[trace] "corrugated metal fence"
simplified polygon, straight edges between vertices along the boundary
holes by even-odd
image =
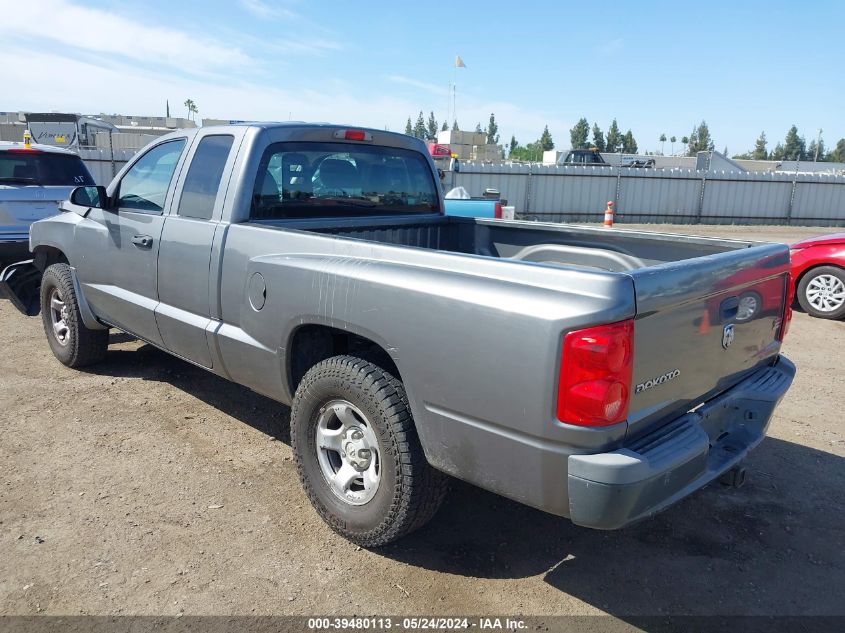
[[[107,149],[84,148],[79,150],[80,157],[82,158],[95,181],[99,185],[108,185],[116,173],[134,156],[137,151],[136,149],[115,149],[112,151]]]
[[[473,196],[481,195],[485,188],[494,188],[515,207],[518,217],[561,222],[600,222],[607,202],[614,201],[617,219],[633,223],[784,224],[830,226],[845,225],[845,176],[828,174],[756,172],[709,172],[690,170],[661,170],[605,167],[510,164],[489,164],[466,162],[454,176],[453,186],[462,186]]]
[[[709,172],[690,170],[661,170],[607,167],[510,164],[492,164],[465,162],[454,176],[453,186],[463,186],[473,196],[481,195],[485,188],[494,188],[515,207],[518,217],[559,222],[601,222],[607,201],[614,201],[618,221],[634,223],[779,224],[833,226],[845,226],[845,175],[769,172]],[[113,177],[137,151],[133,149],[81,149],[80,154],[98,184],[107,185]]]

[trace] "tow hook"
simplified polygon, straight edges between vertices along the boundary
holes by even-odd
[[[722,474],[719,478],[720,483],[727,486],[730,486],[737,489],[744,485],[746,478],[746,467],[737,466]]]

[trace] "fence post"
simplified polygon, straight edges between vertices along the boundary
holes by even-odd
[[[528,167],[526,187],[525,208],[524,214],[528,214],[530,210],[531,195],[532,173],[532,163],[529,162]]]
[[[786,220],[786,225],[791,225],[791,222],[797,185],[797,179],[800,162],[800,157],[796,162],[796,168],[793,177],[792,183],[789,203],[787,211]]]
[[[701,220],[703,212],[705,190],[706,186],[707,176],[707,172],[705,172],[702,178],[699,196],[698,207],[696,217],[696,224],[701,224]]]
[[[622,170],[621,163],[619,164],[617,174],[616,185],[613,202],[614,202],[614,210],[618,215],[619,203],[619,196],[621,188],[621,181],[622,175],[621,168]]]
[[[116,168],[114,156],[113,137],[111,129],[108,134],[109,141],[110,157],[112,176],[113,179],[116,174]]]

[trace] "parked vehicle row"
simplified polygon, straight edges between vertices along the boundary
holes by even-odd
[[[69,367],[82,367],[105,358],[109,328],[118,328],[207,370],[292,406],[292,446],[300,479],[316,511],[333,529],[363,546],[381,546],[423,525],[438,510],[450,475],[591,528],[614,529],[655,514],[729,471],[740,481],[742,460],[763,438],[773,411],[792,381],[794,366],[779,353],[789,323],[789,251],[781,245],[630,231],[445,216],[443,194],[434,164],[421,140],[379,130],[290,123],[235,125],[176,131],[158,139],[131,160],[107,187],[76,188],[60,214],[32,224],[29,243],[35,259],[6,268],[0,281],[22,312],[40,315],[55,358]],[[752,291],[767,299],[758,310],[740,315],[741,298]]]

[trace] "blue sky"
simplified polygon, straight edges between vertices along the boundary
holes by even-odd
[[[699,120],[706,119],[719,150],[727,145],[732,154],[749,149],[762,129],[773,146],[794,123],[809,142],[821,127],[828,147],[845,135],[845,2],[615,2],[432,2],[426,3],[269,0],[194,1],[31,0],[4,11],[0,26],[4,60],[0,65],[1,109],[163,114],[167,98],[174,113],[184,115],[183,101],[190,96],[198,105],[201,118],[330,120],[401,130],[409,114],[433,110],[441,121],[447,114],[455,53],[468,65],[457,72],[457,119],[464,130],[496,113],[503,143],[513,134],[522,143],[536,139],[547,123],[559,148],[569,147],[569,128],[582,116],[606,129],[615,116],[623,130],[631,127],[642,151],[659,149],[659,134],[685,136]]]

